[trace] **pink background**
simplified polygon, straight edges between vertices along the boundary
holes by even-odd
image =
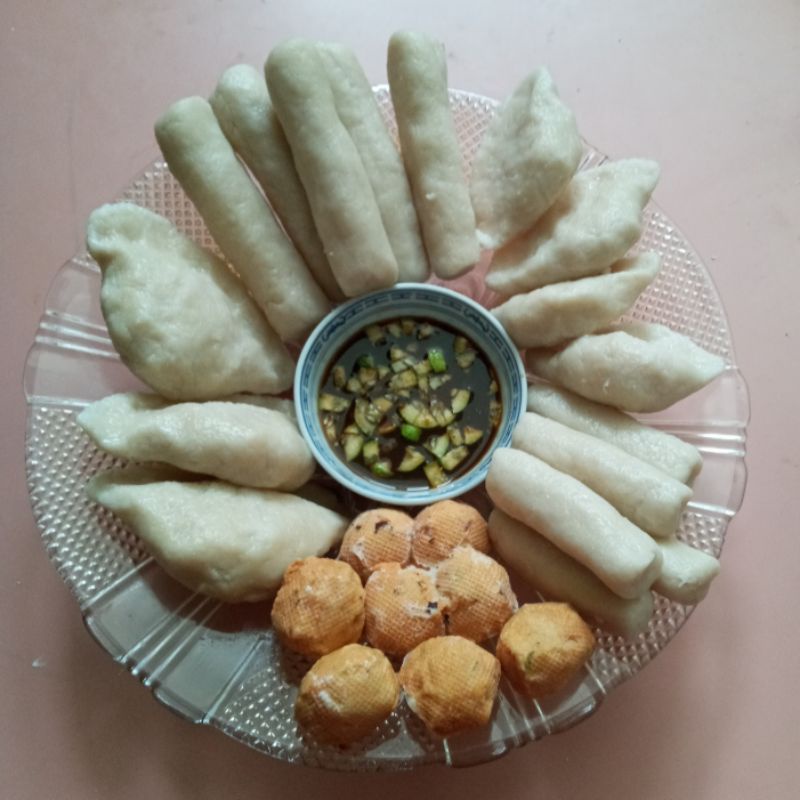
[[[0,297],[2,332],[0,410],[0,770],[5,798],[340,797],[468,797],[796,798],[795,766],[800,748],[796,679],[800,668],[800,629],[794,612],[800,579],[797,401],[800,184],[800,7],[794,0],[675,2],[430,2],[375,3],[271,2],[52,2],[7,0],[0,23],[0,246],[4,279]],[[224,67],[242,60],[260,66],[271,46],[291,34],[342,41],[355,48],[373,82],[385,82],[385,41],[399,27],[422,27],[447,42],[451,86],[502,98],[534,65],[548,64],[586,139],[613,157],[647,155],[662,163],[662,179],[654,198],[683,230],[707,263],[727,308],[739,363],[750,387],[752,409],[747,460],[750,476],[744,506],[729,528],[722,573],[710,595],[666,651],[633,680],[615,691],[595,716],[571,731],[527,746],[492,764],[459,772],[432,767],[408,774],[363,776],[323,773],[274,762],[213,731],[182,722],[160,706],[95,644],[83,628],[77,606],[48,561],[30,513],[24,479],[22,368],[50,281],[61,264],[81,247],[89,210],[111,198],[157,154],[151,123],[170,102],[186,94],[208,94]]]

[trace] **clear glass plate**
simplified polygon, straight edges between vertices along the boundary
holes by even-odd
[[[67,262],[55,276],[25,369],[24,386],[28,402],[27,473],[33,511],[49,556],[77,600],[89,631],[111,656],[142,681],[159,701],[188,720],[214,727],[260,751],[286,761],[342,770],[394,770],[435,762],[466,766],[499,757],[510,749],[573,726],[597,710],[609,691],[638,672],[669,643],[693,610],[657,596],[655,613],[647,631],[631,641],[598,633],[599,646],[581,676],[561,694],[540,703],[524,699],[504,683],[490,726],[443,740],[429,734],[403,703],[370,739],[346,748],[322,747],[301,737],[293,719],[293,704],[300,678],[310,664],[278,648],[269,625],[269,605],[231,606],[190,592],[164,574],[136,539],[110,513],[87,502],[83,487],[90,476],[118,462],[95,448],[75,422],[76,413],[88,403],[114,392],[146,388],[122,365],[109,340],[99,306],[100,271],[84,251]],[[662,254],[663,270],[630,312],[631,317],[665,324],[727,360],[725,373],[702,391],[647,421],[681,436],[701,449],[705,463],[679,530],[680,538],[718,557],[728,524],[742,502],[746,478],[744,459],[748,401],[747,387],[737,368],[724,309],[708,273],[681,233],[653,203],[646,210],[646,227],[639,246]],[[161,213],[202,245],[215,247],[200,218],[162,162],[155,162],[130,184],[121,197]],[[467,170],[497,103],[467,92],[451,91],[451,101]],[[488,306],[494,301],[482,282],[486,264],[450,285]],[[396,133],[388,90],[377,86],[376,95],[391,131]],[[599,164],[605,157],[587,145],[582,167]],[[487,511],[486,495],[479,491],[470,499]],[[351,512],[361,507],[356,498],[341,496]]]

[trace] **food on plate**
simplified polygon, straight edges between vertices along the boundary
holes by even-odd
[[[445,500],[431,504],[420,511],[415,518],[412,535],[412,557],[414,562],[422,566],[432,566],[447,558],[454,549],[462,545],[469,545],[481,552],[489,552],[489,541],[487,523],[479,511],[469,504],[452,500]]]
[[[679,525],[682,512],[692,495],[690,488],[651,465],[611,444],[529,411],[524,415],[513,434],[512,447],[534,455],[554,468],[570,475],[580,481],[605,499],[634,524],[656,537],[670,537]]]
[[[444,45],[424,34],[404,31],[395,33],[390,40],[388,50],[388,78],[396,116],[403,159],[410,182],[424,243],[432,269],[439,278],[452,279],[472,268],[478,262],[480,250],[475,227],[475,218],[462,165],[462,158],[449,102]]]
[[[139,393],[122,393],[107,397],[88,406],[78,417],[78,422],[100,448],[117,456],[135,460],[164,462],[188,471],[213,476],[237,485],[288,490],[296,489],[310,479],[316,467],[312,454],[294,423],[281,412],[246,403],[226,402],[182,403],[172,404],[155,395]]]
[[[543,536],[496,508],[489,516],[489,532],[493,546],[501,558],[521,576],[530,586],[543,593],[547,598],[567,602],[605,629],[615,634],[632,638],[646,629],[654,609],[653,594],[648,591],[633,599],[623,599],[609,589],[588,569],[554,545]]]
[[[558,692],[569,684],[590,657],[595,645],[595,639],[591,630],[577,612],[566,603],[544,602],[525,604],[507,621],[499,636],[496,653],[504,673],[517,691],[534,698],[540,698]]]
[[[114,512],[142,541],[164,570],[190,589],[228,602],[257,601],[271,596],[280,583],[285,570],[294,560],[324,553],[340,541],[348,522],[343,516],[296,496],[276,491],[238,487],[218,481],[181,482],[173,472],[141,468],[129,468],[101,473],[88,482],[87,491],[89,498]]]
[[[364,589],[356,572],[346,563],[328,558],[307,557],[288,564],[272,606],[271,621],[280,643],[285,647],[312,658],[317,658],[359,640],[363,631],[365,615]]]
[[[448,557],[438,564],[435,570],[437,588],[447,600],[447,633],[459,635],[477,642],[482,642],[498,635],[504,624],[517,608],[517,599],[511,587],[508,574],[503,566],[487,555],[469,546],[459,546],[452,551]]]
[[[702,467],[702,457],[696,448],[675,436],[648,426],[621,411],[585,399],[564,389],[538,382],[529,385],[527,408],[570,427],[601,439],[658,468],[675,479],[690,485]]]
[[[386,128],[370,84],[354,53],[342,44],[320,44],[320,53],[324,62],[339,117],[346,128],[358,151],[373,189],[387,235],[398,264],[399,281],[426,281],[430,271],[410,187],[402,159]]]
[[[306,194],[294,164],[290,147],[270,100],[263,73],[250,65],[238,64],[227,69],[222,75],[209,101],[221,128],[233,148],[249,169],[262,188],[271,205],[317,282],[330,300],[341,300],[343,295],[335,279],[316,229]]]
[[[640,236],[642,228],[642,212],[658,180],[659,168],[655,162],[642,159],[627,159],[608,163],[577,173],[547,212],[529,230],[496,252],[486,277],[486,286],[504,296],[526,292],[548,284],[601,273],[624,255]]]
[[[501,448],[495,451],[486,482],[486,489],[496,507],[536,530],[558,547],[586,566],[613,591],[623,598],[632,599],[647,591],[659,575],[662,557],[657,545],[651,537],[624,517],[609,503],[578,480],[551,467],[543,461],[527,453],[508,448]]]
[[[292,39],[274,47],[267,60],[265,70],[267,85],[274,107],[290,145],[294,162],[308,197],[315,224],[337,283],[347,297],[352,297],[393,285],[398,279],[398,265],[387,236],[369,178],[356,146],[338,115],[334,98],[317,45],[308,40]]]
[[[239,281],[218,258],[189,240],[164,218],[130,203],[107,204],[91,213],[87,227],[87,248],[102,270],[100,301],[110,338],[126,366],[156,392],[173,400],[204,400],[242,392],[280,392],[290,387],[295,366],[279,339]]]
[[[695,605],[705,597],[712,582],[720,570],[720,563],[716,558],[675,538],[674,537],[658,542],[663,558],[661,574],[653,588],[659,593],[673,601],[687,605]]]
[[[156,122],[155,135],[169,168],[199,212],[214,239],[233,266],[277,333],[285,340],[299,340],[330,310],[330,304],[295,247],[280,227],[267,204],[250,178],[225,137],[208,102],[201,97],[189,97],[176,102]]]
[[[526,352],[526,364],[531,372],[589,399],[631,412],[652,412],[662,410],[705,386],[722,372],[725,366],[723,359],[700,348],[686,337],[662,325],[637,321],[632,321],[612,326],[600,333],[582,336],[556,349],[531,349]]]
[[[338,555],[339,559],[345,561],[355,569],[364,582],[378,565],[384,562],[393,562],[405,566],[410,562],[413,519],[402,511],[386,508],[375,508],[361,513],[351,522],[344,536]]]
[[[660,267],[660,257],[654,253],[643,254],[621,259],[613,265],[608,273],[546,285],[527,293],[514,296],[492,310],[518,347],[522,348],[551,346],[573,338],[594,332],[610,324],[631,307],[640,293],[652,282]]]
[[[503,413],[500,386],[490,361],[468,339],[443,324],[415,318],[400,318],[370,325],[351,338],[333,358],[324,377],[317,402],[321,426],[332,449],[354,472],[404,488],[437,486],[464,475],[483,457],[495,434]]]
[[[448,736],[487,724],[491,716],[501,676],[501,667],[496,657],[472,641],[459,636],[440,636],[423,642],[408,654],[403,661],[399,675],[400,683],[411,711],[418,716],[429,729],[440,736]]]
[[[437,589],[435,575],[428,571],[415,566],[403,566],[398,563],[385,563],[377,566],[366,582],[365,593],[365,607],[366,611],[365,632],[366,640],[373,646],[390,655],[399,657],[403,656],[423,641],[445,633],[446,600]]]
[[[547,68],[539,68],[523,79],[490,122],[472,164],[470,191],[481,245],[488,249],[497,249],[530,228],[554,202],[577,169],[582,153],[582,145],[573,114],[561,100]]]
[[[371,734],[392,712],[397,705],[400,693],[399,681],[389,660],[379,650],[358,644],[349,644],[321,657],[316,661],[302,679],[295,703],[295,716],[302,731],[318,742],[341,745],[350,744]]]

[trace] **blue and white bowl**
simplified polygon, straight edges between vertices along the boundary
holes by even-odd
[[[300,429],[317,461],[328,474],[353,492],[387,505],[422,505],[462,495],[485,480],[494,448],[509,446],[513,431],[525,410],[527,389],[525,370],[518,351],[498,321],[485,309],[474,301],[452,290],[430,284],[400,283],[389,289],[368,294],[338,306],[320,322],[309,336],[300,354],[295,374],[294,395]],[[445,324],[466,336],[483,352],[494,367],[501,392],[503,410],[497,433],[481,459],[466,473],[437,487],[398,488],[354,471],[333,451],[324,434],[317,407],[317,401],[328,368],[332,361],[351,338],[371,324],[402,317],[411,316]]]

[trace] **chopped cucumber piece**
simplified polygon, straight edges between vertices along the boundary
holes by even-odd
[[[354,376],[349,378],[346,384],[346,388],[348,392],[355,394],[360,394],[364,392],[364,388],[360,381],[357,377]]]
[[[389,383],[390,389],[397,391],[403,389],[407,389],[416,386],[418,382],[417,375],[413,369],[407,369],[393,376]]]
[[[390,349],[390,360],[393,362],[397,361],[401,361],[406,358],[407,354],[405,350],[397,346],[392,346]]]
[[[372,435],[381,417],[381,413],[369,400],[362,398],[357,398],[355,407],[354,420],[360,431],[366,435]]]
[[[489,415],[490,421],[492,425],[498,425],[501,419],[502,413],[502,407],[501,403],[495,400],[491,400],[489,407]]]
[[[369,465],[376,461],[380,455],[379,441],[372,439],[363,444],[363,458],[365,463]]]
[[[430,413],[434,420],[436,425],[443,427],[445,427],[452,423],[455,419],[455,415],[451,409],[443,404],[438,398],[434,398],[430,404]]]
[[[441,348],[430,348],[428,351],[427,358],[433,371],[437,373],[442,373],[446,371],[447,365],[444,353]]]
[[[436,462],[431,462],[425,465],[424,470],[427,479],[431,487],[436,487],[444,483],[447,479],[445,474],[440,465]]]
[[[342,441],[346,460],[349,462],[354,460],[361,453],[364,442],[364,437],[357,433],[355,434],[343,434]]]
[[[425,406],[419,401],[414,401],[403,405],[399,410],[400,415],[405,421],[424,429],[429,429],[437,426],[437,421],[433,416],[430,409]]]
[[[388,419],[379,425],[378,429],[378,433],[383,436],[387,436],[397,430],[398,424],[396,420],[392,419]]]
[[[417,375],[426,375],[430,373],[432,368],[430,364],[427,360],[420,361],[414,364],[413,368]]]
[[[440,458],[440,462],[443,468],[447,471],[451,471],[457,467],[469,454],[469,450],[464,446],[463,446],[452,449]]]
[[[387,376],[391,371],[390,367],[381,364],[378,368],[378,375],[380,381]]]
[[[446,434],[430,436],[424,446],[438,458],[442,458],[446,454],[450,447],[450,443],[449,438]]]
[[[382,327],[379,325],[375,324],[367,327],[366,332],[368,338],[373,344],[377,344],[384,340],[385,336]]]
[[[319,406],[320,410],[338,413],[345,411],[349,408],[351,402],[350,398],[343,397],[327,393],[321,393],[319,400]]]
[[[322,427],[326,438],[331,445],[335,445],[338,437],[337,438],[336,422],[334,418],[331,414],[325,414],[322,419]]]
[[[338,365],[333,368],[332,375],[334,385],[338,388],[344,388],[347,379],[346,372],[343,366]]]
[[[499,386],[496,380],[492,378],[492,380],[489,387],[489,393],[492,394],[496,394],[499,390]]]
[[[418,449],[411,447],[406,447],[403,458],[398,467],[398,471],[403,472],[410,472],[416,469],[425,462],[425,456]]]
[[[387,325],[387,329],[391,335],[397,338],[402,335],[402,330],[400,325],[396,322],[392,322]]]
[[[461,336],[455,337],[453,345],[454,351],[457,355],[465,352],[469,347],[469,342],[465,337]]]
[[[358,378],[362,385],[369,389],[373,387],[377,382],[378,378],[378,371],[373,367],[360,367],[358,374]]]
[[[456,425],[450,425],[447,430],[451,445],[455,447],[463,445],[465,441],[462,431]]]
[[[418,388],[422,394],[427,394],[429,390],[429,379],[427,375],[418,375]]]
[[[344,427],[342,431],[343,434],[358,434],[359,430],[357,426],[351,423]]]
[[[400,323],[403,334],[407,336],[412,336],[414,332],[415,324],[414,319],[403,319]]]
[[[420,439],[421,433],[421,429],[415,425],[406,422],[401,425],[400,430],[402,437],[410,441],[416,442]]]
[[[428,323],[422,323],[419,328],[417,334],[418,339],[422,340],[430,337],[434,333],[434,329],[432,325]]]
[[[456,414],[461,413],[466,408],[470,401],[471,397],[471,392],[467,389],[455,389],[451,391],[451,405],[452,411]]]
[[[484,436],[483,431],[471,426],[465,426],[463,431],[464,439],[464,443],[467,445],[471,445],[480,440]]]
[[[450,381],[453,377],[449,374],[442,375],[434,375],[429,378],[429,383],[431,390],[436,390],[446,383]]]
[[[374,357],[370,354],[363,354],[358,357],[357,361],[357,365],[361,368],[371,368],[375,367],[375,362]]]
[[[391,462],[387,459],[383,459],[373,463],[371,466],[372,473],[378,477],[383,478],[387,478],[392,477],[393,473],[391,466]]]
[[[456,356],[456,360],[459,366],[463,369],[468,369],[473,363],[477,355],[476,351],[473,349],[468,349]]]
[[[378,397],[380,398],[375,398],[372,402],[381,414],[385,414],[389,412],[393,406],[393,402],[387,397]]]

